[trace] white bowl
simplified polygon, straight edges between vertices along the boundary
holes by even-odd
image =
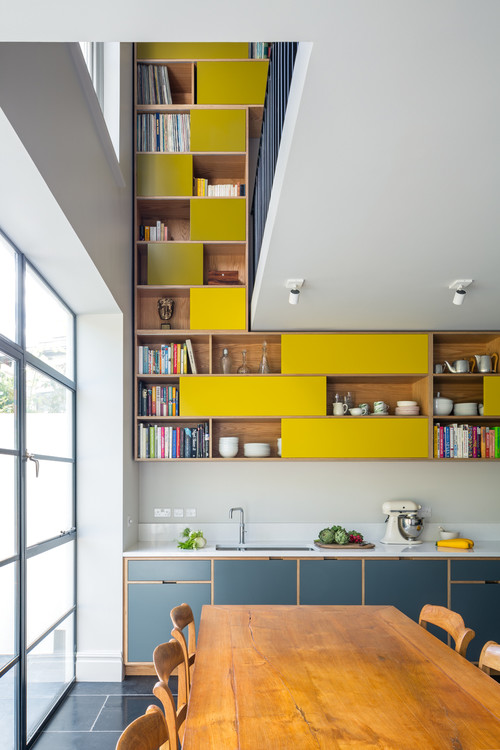
[[[447,531],[444,530],[440,531],[440,536],[442,540],[452,539],[456,538],[460,536],[460,532],[456,531]]]
[[[414,406],[418,405],[418,402],[416,401],[397,401],[397,406]]]
[[[231,458],[236,456],[238,452],[238,444],[239,440],[238,437],[221,437],[219,440],[219,452],[222,457],[227,458]]]
[[[247,457],[266,457],[270,455],[270,444],[266,443],[244,443],[244,455]]]
[[[478,413],[478,403],[456,403],[454,406],[454,415],[468,416],[477,415]]]
[[[442,397],[436,397],[433,401],[434,414],[440,416],[446,416],[452,413],[454,402],[450,399]]]

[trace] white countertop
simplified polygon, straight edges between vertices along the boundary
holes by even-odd
[[[389,545],[376,542],[373,549],[339,549],[331,550],[318,547],[311,551],[303,550],[299,551],[279,549],[279,545],[315,546],[310,540],[270,542],[266,540],[264,545],[271,546],[274,542],[278,547],[274,550],[258,551],[250,549],[233,551],[225,550],[217,550],[213,544],[199,550],[188,550],[178,549],[176,541],[141,541],[123,553],[125,557],[135,558],[146,557],[164,557],[184,559],[221,558],[267,558],[271,557],[290,558],[363,558],[452,558],[459,557],[468,559],[479,558],[500,558],[500,541],[478,541],[472,550],[448,548],[437,548],[434,542],[426,542],[410,545]]]

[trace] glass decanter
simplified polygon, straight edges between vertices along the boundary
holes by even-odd
[[[247,350],[242,350],[242,363],[240,367],[238,368],[237,373],[242,374],[247,374],[251,372],[250,368],[247,364],[246,360]]]
[[[260,373],[269,373],[271,372],[267,357],[267,343],[265,340],[262,345],[262,355],[258,371]]]
[[[227,348],[223,348],[223,353],[220,359],[220,365],[222,374],[228,374],[231,372],[232,360],[231,356],[230,356]]]

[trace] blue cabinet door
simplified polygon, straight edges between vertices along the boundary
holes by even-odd
[[[269,604],[297,604],[297,564],[296,560],[214,560],[214,604],[254,605]]]
[[[198,629],[202,605],[211,603],[211,583],[169,583],[165,584],[147,583],[128,583],[128,617],[127,662],[152,662],[152,653],[157,645],[170,640],[172,625],[170,617],[170,612],[173,607],[185,602],[191,606]]]
[[[414,620],[418,621],[421,609],[425,603],[447,606],[447,560],[365,560],[365,604],[393,605]],[[429,627],[430,631],[437,635],[439,631],[434,631]]]
[[[471,583],[461,584],[451,584],[451,608],[462,616],[466,626],[472,628],[475,632],[475,637],[470,643],[467,650],[467,658],[472,661],[478,661],[480,652],[486,641],[491,640],[500,642],[500,584]]]
[[[473,661],[477,661],[481,650],[486,641],[491,640],[500,642],[500,579],[500,560],[488,560],[452,560],[450,573],[451,585],[451,608],[461,614],[467,627],[473,628],[476,635],[469,645],[467,652],[467,658]]]
[[[362,601],[362,560],[349,560],[328,559],[324,560],[300,560],[300,604],[309,605],[360,605]]]

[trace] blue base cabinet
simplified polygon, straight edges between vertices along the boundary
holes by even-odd
[[[324,559],[326,560],[300,560],[300,604],[307,605],[362,605],[362,560],[354,560]]]
[[[169,640],[172,627],[170,616],[170,609],[186,601],[191,606],[198,630],[202,605],[211,603],[211,564],[209,560],[190,561],[174,560],[128,560],[127,565],[127,641],[126,662],[151,663],[153,651],[157,645]]]
[[[418,622],[421,609],[425,603],[447,606],[447,560],[403,560],[365,560],[365,605],[392,605],[396,607],[408,616]],[[437,635],[438,631],[432,631]]]
[[[297,604],[297,560],[214,560],[214,604],[242,605],[287,604],[292,605]]]
[[[477,661],[484,643],[489,640],[500,641],[500,560],[453,560],[450,567],[451,593],[451,600],[450,607],[461,614],[467,627],[472,628],[475,632],[475,637],[469,645],[467,652],[467,658],[472,661]]]

